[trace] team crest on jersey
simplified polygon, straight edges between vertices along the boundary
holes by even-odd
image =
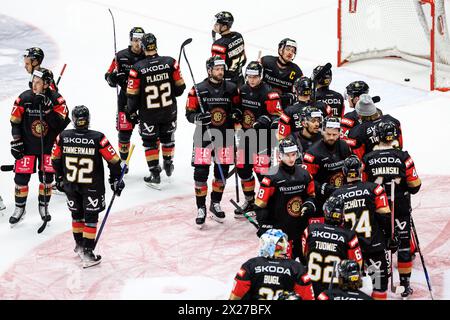
[[[43,121],[42,124],[40,120],[34,120],[31,126],[32,133],[34,136],[39,138],[47,135],[48,131],[48,125],[47,123]]]
[[[335,187],[339,187],[343,186],[344,182],[344,176],[342,172],[339,172],[335,174],[330,178],[330,184],[334,185]]]
[[[243,127],[246,129],[252,128],[253,125],[255,121],[255,115],[249,110],[245,110],[243,114]]]
[[[301,215],[301,207],[303,202],[301,198],[299,197],[295,197],[290,200],[289,201],[287,205],[287,210],[290,215],[297,218],[298,217]]]
[[[211,121],[214,126],[220,126],[224,124],[226,120],[226,115],[225,111],[221,108],[215,108],[210,111],[211,115]]]

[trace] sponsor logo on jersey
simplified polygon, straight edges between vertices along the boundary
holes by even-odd
[[[338,241],[344,243],[345,243],[345,240],[343,236],[336,233],[332,233],[327,231],[314,230],[311,232],[311,236],[316,238],[320,238],[330,240]]]
[[[20,103],[21,99],[20,97],[17,97],[15,101],[15,104],[19,105],[18,104]]]
[[[395,157],[382,157],[378,158],[374,158],[370,159],[368,163],[369,165],[386,164],[400,164],[402,163],[400,159]]]
[[[273,93],[269,93],[268,96],[269,99],[279,99],[279,94],[275,92],[271,92]]]
[[[32,122],[31,127],[32,133],[34,136],[39,138],[47,135],[48,131],[48,124],[44,121],[43,120],[42,124],[40,120],[36,120]]]
[[[301,277],[301,278],[304,283],[307,283],[311,281],[311,279],[309,275],[310,274],[306,274]]]
[[[129,73],[129,76],[132,77],[137,77],[138,74],[137,73],[134,69],[131,69]]]
[[[226,120],[226,113],[223,108],[214,108],[210,111],[211,115],[211,121],[213,125],[218,127],[224,124]]]
[[[255,116],[253,112],[249,110],[245,110],[243,114],[243,127],[246,129],[252,128],[253,125],[255,121]]]
[[[304,161],[305,160],[309,162],[313,162],[315,157],[308,153],[305,153],[304,157]]]
[[[269,186],[271,181],[269,178],[265,177],[264,177],[261,183],[267,185],[265,186]]]
[[[89,138],[71,137],[64,137],[63,140],[64,143],[71,144],[95,144],[94,140]]]
[[[255,269],[255,273],[275,273],[291,275],[291,270],[282,266],[256,266]]]
[[[405,161],[406,168],[409,168],[413,163],[413,161],[411,157],[409,158]]]
[[[362,189],[364,190],[351,190],[341,194],[340,197],[344,200],[351,198],[365,196],[369,196],[370,194],[370,192],[366,189]]]
[[[237,272],[239,273],[237,273],[239,277],[243,278],[245,276],[246,272],[246,270],[242,268]]]
[[[165,64],[159,64],[151,66],[146,66],[148,67],[143,68],[140,70],[142,74],[145,74],[149,72],[162,71],[168,69],[170,69],[170,67],[167,63]],[[132,69],[130,72],[130,76],[131,75],[131,71],[133,71]]]
[[[302,199],[299,197],[295,197],[291,199],[290,199],[287,204],[287,210],[288,214],[296,218],[301,216],[301,207],[303,203]]]
[[[375,188],[374,192],[376,195],[380,195],[384,190],[382,186],[380,185]]]
[[[354,147],[356,146],[356,140],[349,138],[348,137],[345,141],[349,146]]]
[[[226,51],[226,48],[222,46],[218,45],[213,45],[212,48],[213,51],[217,51],[223,53],[227,52]]]
[[[108,139],[104,136],[100,142],[100,144],[103,148],[104,147],[109,143]]]
[[[352,248],[356,246],[358,243],[358,238],[356,236],[349,242],[351,243],[349,243]]]
[[[351,127],[353,127],[354,121],[350,119],[344,118],[342,118],[341,121],[341,123]]]
[[[284,122],[289,123],[290,119],[290,117],[283,113],[282,113],[280,117]]]

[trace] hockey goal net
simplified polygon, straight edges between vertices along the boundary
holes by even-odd
[[[388,57],[399,57],[412,62],[430,66],[430,90],[437,90],[446,91],[450,90],[450,38],[448,33],[447,20],[445,9],[450,10],[450,0],[338,0],[338,37],[339,41],[338,56],[338,67],[347,62],[373,58]]]

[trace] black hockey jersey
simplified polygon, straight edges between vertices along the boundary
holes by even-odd
[[[186,86],[185,85],[177,61],[171,57],[156,55],[151,56],[147,56],[135,64],[130,71],[128,81],[127,91],[128,101],[127,108],[129,113],[134,113],[139,109],[139,118],[145,122],[155,122],[159,121],[164,122],[176,120],[177,112],[177,103],[176,98],[182,94]]]
[[[16,99],[12,110],[10,120],[12,128],[12,135],[15,139],[20,138],[24,141],[25,155],[41,155],[41,135],[43,136],[44,154],[50,154],[52,147],[57,135],[71,122],[68,116],[68,109],[64,98],[55,90],[47,89],[43,95],[35,95],[32,90],[26,90]],[[40,107],[42,112],[43,123],[40,122]]]
[[[302,134],[303,129],[302,129],[297,132],[295,132],[291,135],[298,146],[301,151],[302,149],[302,153],[305,153],[315,142],[319,141],[322,137],[322,135],[320,131],[315,134],[312,134],[311,137],[307,137]]]
[[[371,152],[375,146],[379,144],[379,138],[376,134],[376,126],[381,122],[393,122],[396,126],[399,131],[398,146],[401,149],[403,145],[400,123],[398,120],[388,114],[386,114],[379,117],[378,119],[369,121],[364,121],[360,124],[350,129],[348,136],[345,140],[352,149],[352,150],[361,160],[365,153]]]
[[[298,65],[292,62],[288,63],[285,68],[280,68],[277,63],[278,57],[274,56],[265,56],[261,58],[261,63],[264,69],[263,77],[263,81],[267,83],[272,86],[272,88],[280,93],[293,93],[293,85],[296,79],[300,78],[304,74]]]
[[[285,291],[293,291],[299,295],[302,300],[314,300],[313,292],[310,279],[306,269],[302,264],[294,260],[288,259],[274,259],[262,257],[255,257],[244,263],[236,274],[232,292],[232,296],[246,300],[272,300]]]
[[[113,147],[103,133],[92,130],[80,130],[70,129],[62,132],[58,137],[52,151],[52,163],[57,175],[63,176],[64,187],[66,191],[76,191],[81,193],[88,190],[95,190],[100,193],[105,193],[103,159],[107,160],[111,177],[119,177],[121,173],[120,159]]]
[[[244,40],[241,34],[233,31],[229,33],[222,35],[220,39],[215,40],[212,46],[211,50],[212,56],[220,56],[226,62],[227,68],[224,75],[225,79],[230,80],[236,84],[243,83],[242,67],[245,65],[247,60],[245,52],[245,47]]]
[[[374,299],[363,292],[359,290],[357,291],[345,291],[339,288],[334,288],[331,293],[329,290],[326,290],[320,294],[317,298],[317,300],[343,300],[341,301],[350,300],[372,300]]]
[[[388,200],[387,196],[382,186],[371,182],[366,182],[358,181],[353,183],[345,185],[335,191],[332,195],[343,199],[344,203],[345,220],[349,223],[349,227],[354,230],[358,236],[359,243],[363,252],[376,252],[383,251],[385,247],[384,225],[385,217],[381,217],[380,214],[384,216],[390,212]]]
[[[344,115],[345,108],[343,96],[339,93],[333,90],[329,89],[329,87],[321,87],[316,90],[316,101],[320,101],[324,103],[330,107],[332,116],[342,118]]]

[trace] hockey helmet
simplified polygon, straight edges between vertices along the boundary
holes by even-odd
[[[349,97],[353,99],[353,98],[358,97],[362,94],[368,94],[369,92],[369,87],[367,83],[363,81],[352,81],[346,88],[345,94],[344,95],[346,100],[348,96]]]
[[[343,290],[347,290],[356,291],[362,287],[362,279],[360,271],[360,266],[356,261],[352,260],[343,260],[339,263],[337,272],[338,272],[339,287]]]
[[[287,257],[288,247],[288,238],[286,234],[282,230],[278,229],[268,229],[262,236],[261,234],[260,241],[259,252],[258,256],[262,257],[271,258],[279,258],[283,259]]]
[[[294,48],[295,50],[295,55],[297,52],[297,44],[295,40],[289,38],[285,38],[281,40],[278,45],[278,51],[282,50],[286,47],[289,46]]]
[[[219,66],[223,65],[226,71],[227,69],[227,67],[225,61],[219,56],[211,56],[206,62],[206,67],[207,71],[208,71],[212,70],[215,66]]]
[[[310,78],[305,76],[303,76],[295,80],[293,87],[295,93],[299,96],[307,96],[311,95],[312,91],[312,82]]]
[[[252,61],[247,65],[245,73],[246,76],[252,76],[256,75],[262,78],[263,72],[263,66],[257,61]]]
[[[157,50],[157,40],[153,33],[145,33],[141,39],[141,45],[144,50],[148,51],[152,51]]]
[[[344,220],[344,202],[341,197],[330,196],[326,201],[323,206],[324,218],[325,223],[330,225],[339,226],[343,224]]]
[[[145,34],[145,32],[143,28],[141,27],[133,27],[130,31],[129,36],[130,42],[133,38],[136,39],[142,39],[142,38]]]
[[[39,64],[41,64],[44,58],[44,53],[42,49],[38,47],[34,47],[26,49],[23,55],[24,58],[29,58],[32,60],[37,60]]]
[[[318,121],[322,122],[323,118],[323,114],[321,110],[319,108],[312,106],[306,106],[302,111],[302,120],[306,121],[310,121],[314,118],[319,118],[320,120]]]
[[[356,155],[352,155],[348,157],[344,160],[344,161],[342,169],[344,176],[348,177],[349,178],[356,178],[360,177],[361,173],[360,171],[362,166],[361,162],[357,156]]]
[[[332,117],[327,117],[324,119],[322,129],[324,130],[328,128],[336,129],[340,130],[341,123],[340,122],[339,118],[330,116]]]
[[[332,73],[331,68],[326,71],[322,74],[317,77],[317,76],[324,66],[318,65],[320,66],[318,66],[314,68],[312,77],[316,82],[317,84],[322,85],[329,86],[332,80]]]
[[[297,153],[297,158],[299,158],[301,156],[300,151],[297,144],[291,139],[289,137],[287,138],[281,139],[279,142],[278,151],[279,149],[280,156],[282,156],[288,153],[295,152]]]
[[[39,68],[38,70],[34,70],[33,73],[33,77],[37,77],[42,79],[46,85],[47,84],[50,85],[53,81],[53,74],[49,69],[43,68]]]
[[[90,119],[90,115],[89,110],[86,106],[82,105],[78,105],[73,108],[72,113],[72,118],[73,124],[76,129],[86,129],[89,127]]]
[[[376,134],[379,138],[381,143],[382,142],[389,143],[397,139],[399,135],[397,127],[393,122],[389,121],[385,122],[380,122],[376,127]]]
[[[234,20],[233,15],[229,12],[225,11],[221,11],[215,15],[216,21],[216,23],[227,26],[230,29],[232,27]]]

